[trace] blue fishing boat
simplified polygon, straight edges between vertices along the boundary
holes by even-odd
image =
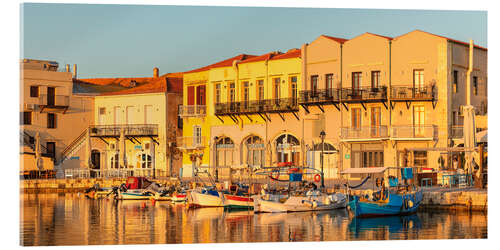
[[[408,180],[413,178],[413,171],[408,168],[399,168],[401,171],[401,179],[405,180],[405,184],[396,183],[398,178],[391,178],[391,180],[388,188],[385,187],[384,180],[383,178],[377,178],[377,187],[380,187],[380,190],[369,193],[371,194],[357,195],[349,195],[349,199],[348,206],[351,213],[356,217],[369,217],[395,215],[401,215],[410,214],[416,212],[422,200],[422,192],[417,186],[406,184]],[[341,173],[345,174],[380,174],[386,171],[389,167],[377,167],[375,168],[351,168]],[[364,184],[371,175],[369,175],[360,185],[353,187],[346,185],[350,188],[357,188]]]

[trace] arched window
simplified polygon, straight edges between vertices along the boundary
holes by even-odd
[[[249,165],[250,166],[263,166],[265,162],[265,146],[264,142],[260,137],[256,136],[251,136],[244,140],[244,147],[242,147],[243,153],[246,157],[246,159],[245,163]]]
[[[282,134],[275,140],[276,144],[277,160],[278,163],[283,162],[292,162],[292,164],[296,166],[300,164],[300,143],[298,139],[294,136],[290,134]]]

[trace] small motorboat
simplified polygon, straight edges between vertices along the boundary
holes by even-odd
[[[184,190],[184,192],[174,192],[171,197],[171,201],[174,202],[186,202],[187,200],[187,194]]]
[[[167,200],[171,200],[170,193],[171,193],[169,189],[163,188],[158,184],[154,182],[149,181],[144,177],[128,177],[127,182],[114,189],[115,195],[115,199],[122,200],[151,200],[153,199],[157,201]]]
[[[212,187],[200,187],[187,191],[187,201],[190,207],[224,207],[224,197],[222,193],[216,190]]]
[[[340,193],[328,194],[323,193],[318,190],[309,191],[304,195],[292,195],[288,197],[283,197],[283,195],[254,195],[254,212],[289,212],[314,211],[331,210],[341,208],[345,208],[347,204],[347,200],[345,195]]]
[[[253,209],[254,205],[254,203],[253,198],[249,195],[248,191],[248,187],[243,187],[242,185],[236,184],[238,185],[231,185],[228,191],[223,192],[224,198],[224,207],[228,209]]]
[[[349,209],[355,217],[369,217],[395,215],[404,215],[416,212],[422,200],[422,192],[416,185],[401,185],[397,182],[397,178],[391,178],[396,181],[391,181],[387,189],[383,178],[377,178],[377,187],[380,187],[380,190],[375,191],[370,194],[360,195],[349,195]],[[345,170],[342,174],[379,174],[385,172],[389,167],[374,167],[372,168],[353,168]],[[414,178],[412,168],[397,168],[401,169],[402,179],[407,180]],[[356,188],[364,184],[370,176],[368,176],[361,184],[355,187]],[[346,185],[350,188],[354,187]]]

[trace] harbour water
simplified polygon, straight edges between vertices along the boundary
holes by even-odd
[[[276,242],[307,241],[397,240],[413,239],[472,239],[487,238],[487,214],[480,212],[471,213],[467,212],[444,211],[438,212],[422,211],[410,216],[404,216],[358,219],[351,219],[345,209],[332,211],[268,214],[255,214],[251,211],[226,211],[222,208],[209,208],[189,209],[183,204],[172,204],[168,202],[132,201],[92,200],[76,193],[20,194],[21,203],[20,232],[21,245],[28,246],[69,245],[141,244],[208,243]]]

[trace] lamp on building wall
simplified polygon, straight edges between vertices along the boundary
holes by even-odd
[[[326,136],[326,134],[324,130],[323,129],[320,133],[321,145],[321,158],[320,156],[321,164],[321,188],[323,189],[325,187],[324,184],[324,168],[323,170],[324,162],[324,140]]]

